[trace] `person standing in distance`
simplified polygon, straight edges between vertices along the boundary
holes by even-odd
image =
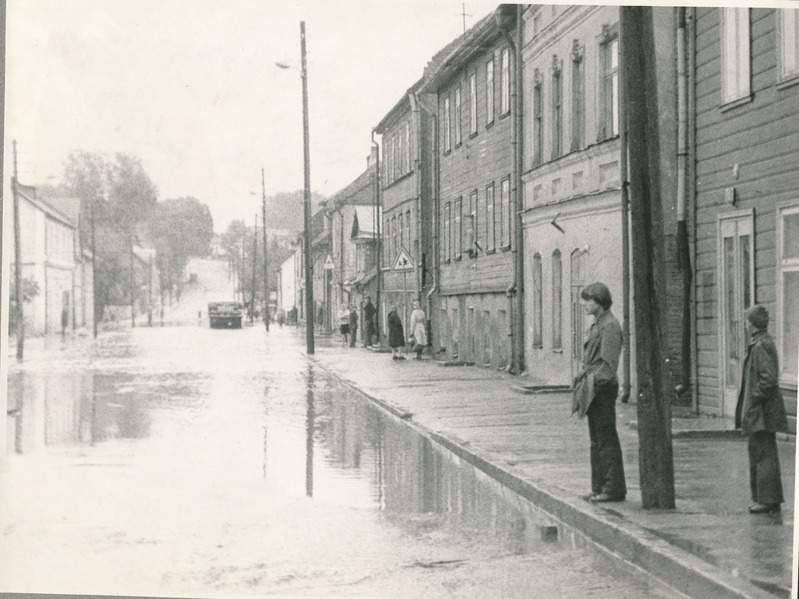
[[[621,448],[617,430],[615,404],[619,388],[617,372],[622,346],[622,332],[620,324],[610,310],[612,303],[611,293],[605,284],[596,282],[586,286],[581,292],[581,300],[585,313],[595,317],[584,346],[583,357],[583,371],[593,375],[594,383],[593,394],[590,398],[587,412],[590,440],[590,453],[592,493],[588,500],[596,503],[625,501],[626,496],[626,486]]]
[[[421,360],[424,349],[428,345],[426,330],[426,314],[421,308],[419,300],[413,302],[413,309],[410,321],[410,331],[413,343],[413,348],[416,353],[416,360]]]
[[[767,331],[769,316],[767,309],[761,305],[754,305],[746,313],[745,327],[750,337],[743,365],[740,390],[736,407],[735,424],[748,438],[748,447],[750,470],[750,487],[752,499],[755,503],[749,507],[749,513],[758,514],[779,512],[784,500],[776,438],[776,432],[787,432],[788,424],[785,407],[779,384],[779,370],[777,350],[771,337]]]
[[[363,347],[371,347],[375,331],[375,323],[376,309],[373,303],[372,304],[370,296],[365,296],[365,303],[363,307]]]
[[[392,352],[392,360],[405,360],[405,358],[399,351],[404,347],[405,343],[403,324],[397,312],[397,306],[395,305],[390,308],[387,319],[389,342]]]

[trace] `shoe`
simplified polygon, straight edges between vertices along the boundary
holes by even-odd
[[[398,360],[399,358],[398,356],[394,355],[393,357],[392,355],[392,360]]]
[[[404,356],[400,355],[399,357],[398,355],[398,359],[401,360],[405,360],[406,358]]]
[[[621,502],[625,501],[625,496],[619,495],[619,496],[606,493],[602,492],[604,493],[594,494],[588,500],[594,503],[617,502]]]
[[[778,513],[782,510],[780,504],[766,504],[756,503],[749,507],[748,511],[753,514],[761,514]]]

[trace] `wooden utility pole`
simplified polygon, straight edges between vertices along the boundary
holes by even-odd
[[[90,207],[91,229],[92,272],[92,295],[93,301],[92,305],[93,327],[93,336],[96,340],[98,334],[97,315],[96,307],[97,305],[97,293],[96,270],[96,250],[95,227],[95,206],[96,198],[92,198]]]
[[[268,255],[266,241],[266,186],[264,183],[264,170],[262,167],[261,172],[261,197],[263,198],[264,236],[264,325],[268,333],[269,330],[269,269],[266,262],[266,258]]]
[[[621,104],[625,105],[628,131],[632,255],[633,259],[636,336],[636,367],[638,387],[637,409],[638,417],[640,483],[643,509],[675,509],[674,478],[670,404],[664,360],[663,311],[662,301],[666,301],[663,218],[660,191],[659,117],[657,95],[658,83],[651,7],[621,6],[620,11],[620,46]]]
[[[148,267],[148,326],[152,327],[152,279],[153,275],[152,264],[152,252],[149,256]]]
[[[20,207],[18,195],[17,141],[13,139],[13,164],[14,172],[12,180],[12,189],[14,213],[14,237],[15,269],[14,273],[15,279],[15,306],[17,313],[17,347],[16,356],[18,360],[22,360],[24,356],[24,346],[25,336],[23,302],[22,277],[21,270],[21,241],[20,218]]]
[[[258,225],[257,212],[254,216],[254,228],[253,239],[252,274],[251,297],[250,324],[253,324],[254,320],[254,316],[256,288],[257,255],[258,240],[257,229]]]
[[[135,271],[133,245],[133,234],[131,233],[129,238],[130,246],[129,250],[130,258],[130,295],[131,317],[131,323],[132,327],[135,327],[135,296],[134,292],[135,288]]]

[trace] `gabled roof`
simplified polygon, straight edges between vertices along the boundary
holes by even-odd
[[[382,134],[393,125],[396,120],[411,110],[409,94],[414,94],[418,92],[424,82],[424,76],[416,82],[410,88],[389,111],[374,128],[376,133]]]
[[[41,198],[37,197],[36,186],[30,186],[17,183],[17,192],[27,201],[44,212],[48,216],[72,228],[75,228],[75,222],[62,212]]]
[[[328,201],[328,205],[332,208],[336,208],[343,205],[366,205],[374,203],[374,184],[371,175],[375,170],[375,166],[373,165],[368,167],[354,180],[346,186],[331,196]]]
[[[353,221],[351,231],[351,239],[362,240],[369,240],[376,239],[377,235],[375,229],[375,206],[356,206],[354,209]],[[377,211],[379,221],[381,212],[378,206]]]

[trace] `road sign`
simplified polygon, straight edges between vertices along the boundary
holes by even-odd
[[[408,272],[414,270],[414,263],[412,259],[408,253],[404,248],[401,248],[399,253],[392,268],[392,272]]]
[[[327,270],[333,270],[334,268],[334,263],[332,257],[328,255],[324,264],[324,269]]]

